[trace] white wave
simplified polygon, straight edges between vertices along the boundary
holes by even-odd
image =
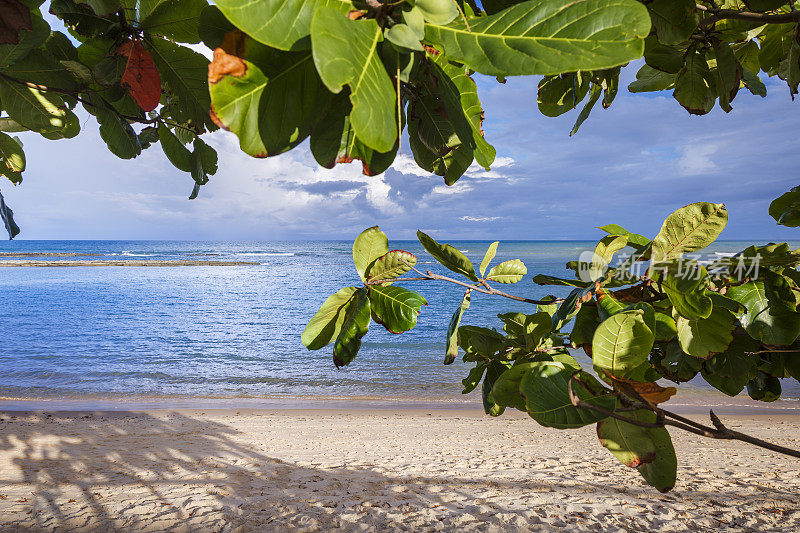
[[[242,252],[238,253],[231,254],[237,256],[294,256],[297,254],[290,252]]]

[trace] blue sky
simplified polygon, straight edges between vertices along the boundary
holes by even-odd
[[[22,229],[21,239],[352,239],[361,229],[378,223],[394,239],[411,238],[418,227],[447,239],[592,239],[601,235],[594,227],[614,222],[646,235],[655,235],[664,217],[678,207],[696,201],[726,202],[731,218],[722,239],[795,240],[798,231],[777,226],[766,212],[770,201],[798,183],[800,115],[784,84],[771,83],[765,100],[741,90],[729,115],[717,109],[705,117],[691,117],[666,92],[658,95],[633,95],[625,89],[638,67],[625,68],[620,93],[610,110],[597,107],[576,136],[567,136],[577,111],[556,119],[540,116],[536,104],[536,78],[510,78],[504,86],[487,77],[477,80],[486,112],[485,133],[499,153],[491,172],[474,167],[453,188],[416,167],[407,147],[384,175],[369,178],[360,174],[360,164],[340,165],[331,171],[317,167],[306,144],[280,156],[258,161],[241,153],[234,135],[222,131],[206,137],[220,153],[220,170],[194,201],[187,200],[192,180],[170,166],[157,144],[133,161],[119,160],[105,149],[93,118],[85,118],[82,133],[75,139],[52,142],[30,134],[22,135],[29,164],[22,186],[0,186]]]

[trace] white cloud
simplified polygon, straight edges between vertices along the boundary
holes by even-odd
[[[684,147],[681,151],[682,154],[677,163],[678,168],[683,175],[690,176],[713,173],[717,171],[718,167],[712,159],[718,150],[718,146],[714,144],[700,144],[696,142]]]
[[[458,218],[463,221],[474,222],[488,222],[503,219],[504,217],[495,216],[491,217],[483,216],[462,216]]]

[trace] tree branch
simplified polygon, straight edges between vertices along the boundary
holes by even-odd
[[[630,408],[650,410],[656,414],[656,423],[644,422],[624,416],[599,406],[583,401],[574,393],[572,385],[573,381],[577,382],[586,390],[596,394],[586,383],[577,377],[580,371],[575,371],[568,382],[568,393],[573,406],[594,411],[638,427],[651,428],[670,426],[698,435],[710,438],[728,440],[737,440],[800,459],[800,451],[768,442],[725,427],[712,409],[709,413],[711,421],[714,427],[706,426],[671,412],[646,403],[636,402],[614,390],[604,389],[609,393],[614,395]]]
[[[448,277],[435,274],[430,271],[424,273],[409,264],[404,262],[408,266],[421,275],[421,277],[405,278],[396,278],[397,281],[444,281],[459,285],[474,291],[486,294],[499,296],[514,300],[536,305],[546,305],[556,303],[561,303],[565,299],[541,300],[535,300],[510,294],[497,290],[485,283],[483,288],[477,284],[470,284]],[[377,280],[370,282],[366,282],[367,285],[380,284],[388,280]]]
[[[701,24],[711,24],[719,20],[730,19],[764,23],[771,23],[775,24],[796,22],[800,21],[800,11],[795,11],[784,13],[758,13],[728,9],[717,9],[712,7],[708,7],[698,3],[695,9],[714,15],[711,17],[701,22]]]

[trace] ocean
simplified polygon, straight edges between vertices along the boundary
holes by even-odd
[[[447,325],[464,289],[442,282],[408,282],[403,285],[419,292],[428,300],[413,331],[396,336],[373,324],[354,363],[338,371],[333,365],[330,347],[308,352],[299,341],[303,327],[327,296],[344,286],[358,284],[352,262],[350,241],[294,242],[56,241],[13,241],[0,243],[0,252],[100,254],[66,259],[212,260],[257,262],[242,266],[0,268],[0,324],[3,330],[0,357],[0,407],[17,404],[12,401],[46,402],[72,400],[129,402],[149,400],[186,401],[200,398],[247,404],[314,398],[336,399],[341,402],[369,399],[479,404],[479,392],[462,397],[460,382],[470,367],[459,361],[449,366],[442,365]],[[569,289],[534,285],[530,278],[537,273],[571,277],[564,264],[595,245],[590,241],[530,242],[501,242],[495,263],[519,257],[527,266],[529,275],[520,283],[502,287],[510,293],[536,298],[549,294],[564,295]],[[462,323],[501,328],[496,314],[509,311],[534,312],[531,305],[476,293]],[[418,268],[445,273],[416,241],[393,241],[389,247],[407,250],[419,256]],[[489,242],[456,241],[455,245],[478,265]],[[717,243],[708,251],[712,256],[740,251],[747,243],[730,241]],[[800,397],[800,389],[794,381],[783,380],[786,396]],[[580,351],[578,358],[588,365],[589,361]],[[701,389],[708,386],[701,382],[690,385]]]

